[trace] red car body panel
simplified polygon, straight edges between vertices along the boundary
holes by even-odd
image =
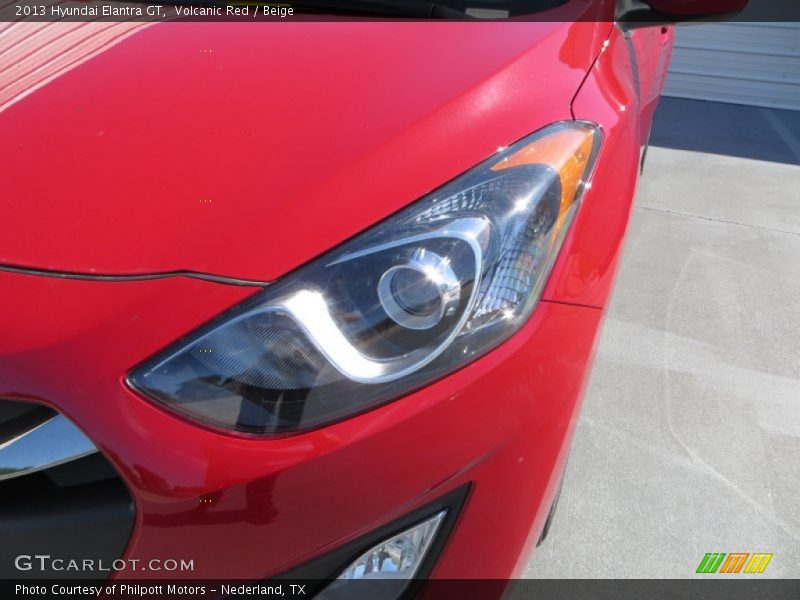
[[[6,242],[0,248],[0,263],[60,271],[117,274],[194,271],[260,281],[271,281],[386,217],[488,157],[497,150],[553,121],[570,118],[569,103],[612,25],[592,23],[419,23],[411,27],[402,23],[282,23],[255,27],[247,23],[166,23],[144,29],[72,69],[0,112],[0,154],[6,157],[0,170],[0,197]],[[48,206],[32,217],[30,206]],[[43,169],[41,157],[54,157]]]
[[[542,520],[541,501],[551,491],[553,467],[561,463],[576,413],[576,404],[601,311],[545,302],[515,338],[456,374],[386,406],[310,433],[266,440],[217,433],[180,419],[135,395],[121,380],[131,364],[242,297],[246,289],[184,278],[132,283],[71,281],[0,272],[2,331],[23,331],[16,323],[37,324],[13,340],[3,335],[0,396],[53,403],[92,438],[117,467],[132,490],[137,506],[137,525],[126,555],[143,559],[162,557],[195,559],[194,577],[258,578],[272,575],[401,515],[469,481],[475,482],[463,519],[440,560],[436,575],[451,577],[508,577],[532,531],[518,524]],[[479,539],[493,548],[479,565],[460,559],[459,554]],[[499,511],[499,493],[511,480],[520,488],[513,498],[505,498]],[[424,449],[424,457],[409,458],[409,445]],[[128,576],[154,576],[133,571]]]
[[[273,280],[410,203],[510,143],[551,122],[575,117],[599,123],[604,137],[593,179],[535,313],[517,334],[485,356],[441,380],[380,408],[308,433],[263,439],[212,431],[167,412],[130,390],[123,380],[132,367],[259,289],[177,276],[149,281],[82,281],[0,271],[0,397],[35,400],[56,407],[87,433],[120,472],[136,502],[136,524],[125,557],[194,559],[193,577],[257,579],[274,575],[332,549],[466,483],[473,484],[467,503],[431,575],[443,578],[506,578],[518,574],[546,519],[562,473],[634,195],[642,149],[671,46],[671,32],[626,37],[610,23],[299,24],[169,24],[144,28],[8,105],[0,115],[2,170],[0,263],[45,270],[113,274],[193,271],[254,280]],[[648,66],[635,75],[633,56]],[[120,576],[157,577],[132,571]]]
[[[662,33],[660,28],[637,30],[626,37],[619,30],[613,33],[574,101],[572,107],[575,118],[602,124],[605,139],[595,170],[592,186],[570,231],[543,294],[545,299],[587,306],[604,307],[608,299],[638,180],[640,161],[649,136],[650,126],[669,61],[672,45],[672,27]],[[635,65],[650,62],[649,78],[645,79],[641,70],[636,77]]]

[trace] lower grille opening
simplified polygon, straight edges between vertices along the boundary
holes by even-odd
[[[80,446],[76,446],[74,434],[67,429],[74,426],[57,413],[41,405],[0,399],[0,541],[0,578],[38,579],[47,578],[72,579],[105,579],[110,571],[98,570],[101,566],[108,568],[124,551],[133,527],[135,514],[133,500],[127,488],[110,462],[83,437]],[[65,435],[44,435],[42,430],[56,418],[60,418],[59,428]],[[35,559],[36,554],[50,556],[46,561]]]
[[[45,406],[30,403],[0,400],[0,448],[11,442],[18,437],[48,421],[55,416],[56,412]]]

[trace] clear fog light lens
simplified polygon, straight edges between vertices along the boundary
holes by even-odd
[[[338,576],[337,580],[328,586],[317,598],[325,600],[356,597],[353,593],[365,591],[360,587],[351,589],[353,580],[394,580],[394,584],[376,584],[374,588],[370,588],[370,597],[378,597],[382,599],[397,598],[405,589],[418,572],[447,513],[443,510],[427,520],[416,525],[373,547],[359,557]]]

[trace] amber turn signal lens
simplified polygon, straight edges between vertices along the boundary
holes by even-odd
[[[503,159],[490,169],[495,172],[525,165],[546,165],[557,171],[561,182],[561,200],[557,224],[559,228],[563,225],[563,221],[572,205],[579,196],[579,192],[587,178],[587,170],[594,147],[595,128],[586,127],[557,130],[546,136],[539,138]]]

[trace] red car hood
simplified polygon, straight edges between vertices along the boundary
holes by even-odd
[[[262,281],[274,279],[411,202],[506,145],[549,122],[570,117],[570,102],[608,33],[610,23],[315,23],[19,24],[0,33],[0,192],[0,264],[65,272],[121,275],[189,271]]]

